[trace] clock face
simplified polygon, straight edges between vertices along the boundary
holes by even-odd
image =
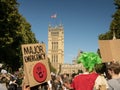
[[[39,63],[36,64],[33,68],[33,75],[35,80],[40,83],[46,80],[47,76],[47,70],[44,64],[43,64],[39,62]]]

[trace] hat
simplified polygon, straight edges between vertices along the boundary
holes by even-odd
[[[78,57],[77,63],[82,63],[85,68],[90,72],[92,71],[96,64],[98,64],[102,63],[102,61],[98,54],[93,52],[85,52],[81,54],[80,57]]]

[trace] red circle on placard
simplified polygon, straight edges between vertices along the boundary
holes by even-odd
[[[34,66],[33,71],[33,75],[35,80],[40,83],[46,80],[47,76],[47,70],[44,64],[40,63],[38,63]]]

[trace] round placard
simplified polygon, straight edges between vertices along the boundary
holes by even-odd
[[[40,83],[46,80],[47,76],[47,70],[44,64],[43,64],[39,62],[39,63],[36,64],[33,69],[33,75],[35,80]]]

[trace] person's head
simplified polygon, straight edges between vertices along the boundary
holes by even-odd
[[[106,70],[106,65],[103,63],[99,63],[101,64],[96,64],[95,67],[95,71],[99,74],[104,74]]]
[[[82,74],[83,72],[83,70],[78,70],[77,74]]]
[[[92,72],[93,71],[96,64],[98,64],[102,63],[102,61],[98,54],[93,52],[85,52],[83,53],[82,53],[78,59],[78,63],[82,63],[86,70],[90,72]]]
[[[74,78],[77,74],[76,73],[72,73],[71,77]]]
[[[107,66],[108,72],[110,75],[117,74],[115,75],[119,75],[120,71],[120,64],[116,62],[117,63],[111,63],[111,64]]]

